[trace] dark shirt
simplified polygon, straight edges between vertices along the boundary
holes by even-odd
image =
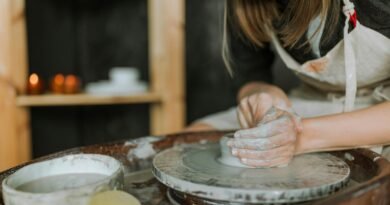
[[[232,26],[228,26],[229,39],[229,43],[231,51],[232,65],[234,73],[234,80],[238,88],[249,82],[254,81],[262,81],[272,83],[272,74],[271,67],[274,60],[274,53],[271,51],[269,43],[262,47],[258,47],[250,43],[236,32]],[[358,18],[358,21],[363,25],[380,33],[390,39],[390,0],[355,0],[354,3]],[[320,48],[320,55],[323,56],[335,46],[339,42],[343,39],[343,32],[345,17],[343,13],[341,13],[337,25],[333,26],[332,36],[326,42],[321,39]],[[316,56],[311,50],[307,51],[306,48],[285,48],[290,55],[298,62],[302,64],[305,62],[316,58]],[[278,0],[282,5],[286,6],[286,0]],[[307,39],[305,34],[299,42],[305,42]],[[324,33],[327,33],[328,25],[325,24]],[[342,7],[342,1],[340,0],[341,4]]]

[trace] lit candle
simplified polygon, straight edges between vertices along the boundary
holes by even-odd
[[[64,75],[60,74],[57,74],[52,78],[51,83],[51,90],[53,93],[60,94],[64,93],[64,85],[65,79]]]
[[[28,94],[42,94],[43,90],[43,83],[39,76],[35,73],[33,73],[29,76],[28,80],[27,89]]]
[[[68,75],[65,77],[64,92],[64,93],[69,94],[74,94],[80,92],[80,80],[77,76],[73,75]]]

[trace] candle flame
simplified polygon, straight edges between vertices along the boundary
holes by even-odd
[[[37,83],[38,85],[39,79],[39,78],[37,74],[35,73],[34,73],[30,75],[29,80],[30,84],[36,85]]]

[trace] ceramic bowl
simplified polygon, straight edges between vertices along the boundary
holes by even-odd
[[[123,169],[121,163],[117,160],[109,156],[93,154],[78,154],[76,155],[69,155],[25,166],[6,178],[2,181],[3,196],[5,205],[87,205],[92,195],[99,192],[123,188]],[[36,183],[32,186],[37,181],[42,183]]]

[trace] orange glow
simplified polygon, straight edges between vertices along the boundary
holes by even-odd
[[[77,76],[73,75],[67,75],[65,78],[65,85],[64,92],[68,94],[72,94],[77,93],[80,91],[80,80]]]
[[[34,85],[38,84],[39,80],[39,78],[37,74],[35,73],[34,73],[30,75],[29,80],[30,84]]]
[[[78,80],[77,80],[76,76],[72,75],[68,75],[66,78],[66,84],[68,84],[72,85],[76,84]]]
[[[53,93],[60,94],[64,92],[64,86],[65,78],[63,74],[56,74],[52,79],[50,84],[51,90]]]
[[[64,83],[64,75],[60,74],[56,74],[58,75],[55,75],[54,79],[54,83],[57,85],[63,85]]]
[[[43,93],[43,88],[44,90],[43,83],[43,82],[41,78],[35,73],[31,73],[33,74],[29,75],[27,85],[27,93],[32,94],[32,95],[39,94]]]

